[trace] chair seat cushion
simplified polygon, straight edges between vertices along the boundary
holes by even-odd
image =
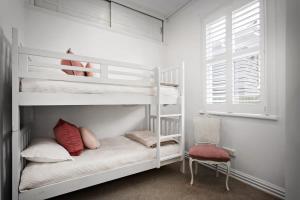
[[[209,161],[226,162],[230,160],[230,156],[228,152],[222,148],[215,146],[217,145],[211,144],[198,144],[200,145],[196,145],[190,148],[189,152],[189,156],[193,158],[193,159],[197,159],[202,160]]]

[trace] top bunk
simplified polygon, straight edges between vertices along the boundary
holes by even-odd
[[[13,64],[12,73],[13,103],[22,106],[71,105],[119,105],[176,104],[180,102],[184,85],[183,78],[183,66],[176,68],[163,69],[150,67],[129,63],[115,61],[64,53],[21,47],[18,44],[17,30],[13,28]],[[71,66],[64,64],[68,62],[76,63],[76,66]]]

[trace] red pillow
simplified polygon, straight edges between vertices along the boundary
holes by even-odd
[[[80,154],[84,148],[83,143],[80,132],[79,128],[72,124],[61,119],[60,119],[54,128],[54,131],[55,137],[58,143],[64,147],[72,156],[76,156],[80,155]]]
[[[80,67],[84,67],[81,62],[77,61],[65,60],[61,60],[61,64],[63,65],[72,66]],[[81,76],[85,76],[85,73],[82,71],[67,70],[63,69],[64,72],[69,75]],[[68,49],[66,53],[69,54],[75,54],[70,50],[72,49]]]

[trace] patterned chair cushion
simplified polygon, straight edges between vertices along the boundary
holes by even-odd
[[[215,146],[217,145],[211,144],[198,144],[200,145],[196,145],[190,148],[189,152],[189,156],[193,158],[193,159],[197,159],[202,160],[209,161],[226,162],[230,160],[230,156],[228,152],[222,148]]]

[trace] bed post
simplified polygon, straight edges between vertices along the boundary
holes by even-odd
[[[156,81],[156,89],[157,87],[156,94],[156,127],[157,145],[156,149],[157,149],[156,153],[157,161],[157,168],[160,168],[160,135],[161,127],[160,122],[161,124],[160,115],[160,74],[160,67],[159,69],[157,66],[155,75]]]
[[[145,113],[146,127],[147,130],[150,130],[150,115],[151,111],[150,108],[150,104],[146,104],[148,105],[145,105]]]
[[[185,83],[185,64],[186,63],[182,62],[180,77],[180,86],[181,104],[181,143],[182,163],[182,167],[181,169],[182,173],[185,173]]]
[[[18,33],[17,29],[13,28],[12,31],[12,199],[14,200],[18,200],[19,198],[19,191],[18,189],[19,185],[20,173],[21,169],[20,156],[20,116],[18,100],[19,85],[18,74]]]

